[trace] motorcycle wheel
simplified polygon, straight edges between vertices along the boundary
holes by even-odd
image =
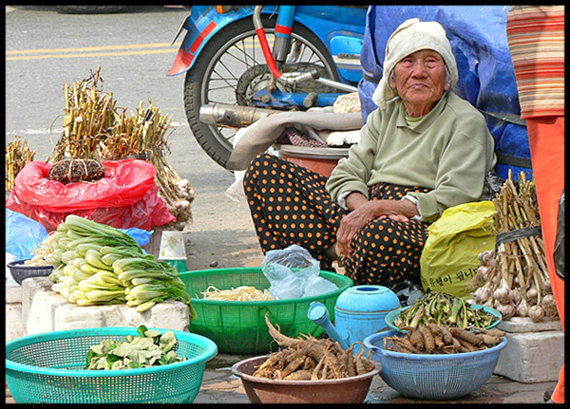
[[[225,168],[233,148],[233,139],[237,130],[228,127],[208,125],[199,121],[200,106],[218,102],[226,104],[255,106],[250,97],[274,79],[265,61],[251,18],[230,24],[215,35],[204,48],[194,66],[186,73],[184,85],[184,100],[186,116],[192,133],[202,148],[212,159]],[[338,75],[332,58],[324,45],[310,30],[295,22],[291,34],[292,44],[296,44],[295,51],[279,69],[283,73],[294,70],[298,72],[318,68],[322,77],[338,81]],[[308,81],[296,87],[297,92],[336,92],[315,81]],[[265,28],[268,44],[272,47],[274,36],[274,28]],[[263,27],[274,27],[275,21],[266,16],[262,16]],[[294,90],[281,89],[287,93]]]

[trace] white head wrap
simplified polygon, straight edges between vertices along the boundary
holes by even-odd
[[[387,41],[383,71],[383,75],[372,97],[373,101],[381,111],[387,107],[385,102],[397,96],[397,92],[390,87],[388,79],[391,72],[397,63],[405,57],[417,51],[424,49],[430,49],[436,51],[442,56],[452,80],[451,86],[456,84],[458,80],[458,72],[456,60],[444,28],[436,21],[423,22],[416,18],[411,18],[402,23],[392,34]]]

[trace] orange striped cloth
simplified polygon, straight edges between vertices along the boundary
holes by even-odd
[[[512,6],[508,13],[507,22],[507,35],[515,72],[521,108],[521,117],[525,118],[541,116],[564,116],[564,6]]]

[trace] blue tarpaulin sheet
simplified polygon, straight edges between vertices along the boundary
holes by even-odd
[[[514,70],[508,45],[506,32],[507,12],[511,6],[371,6],[368,11],[361,58],[364,77],[358,84],[364,122],[370,112],[377,108],[372,101],[372,95],[382,75],[386,44],[389,37],[399,25],[407,19],[416,17],[423,21],[438,21],[445,29],[457,61],[459,76],[459,81],[454,90],[461,97],[469,101],[485,114],[489,129],[496,142],[495,150],[499,159],[496,170],[498,177],[507,178],[508,169],[512,169],[515,180],[521,170],[528,174],[527,178],[532,178],[528,137],[525,121],[520,119],[520,108]]]

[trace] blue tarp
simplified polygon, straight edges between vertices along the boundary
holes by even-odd
[[[500,160],[496,170],[499,177],[507,178],[509,168],[513,170],[514,179],[522,170],[528,174],[528,178],[532,178],[532,171],[530,167],[530,152],[526,125],[516,123],[520,118],[520,108],[514,70],[507,41],[506,30],[507,12],[511,6],[371,6],[368,11],[361,58],[361,63],[366,77],[358,84],[364,122],[370,112],[376,108],[371,98],[379,80],[382,76],[386,43],[389,37],[398,26],[407,19],[416,17],[423,21],[437,21],[445,28],[457,61],[459,74],[459,81],[455,88],[456,93],[482,111],[498,115],[501,119],[489,114],[485,114],[489,129],[496,142],[495,150]],[[508,165],[513,160],[523,160],[522,166]]]

